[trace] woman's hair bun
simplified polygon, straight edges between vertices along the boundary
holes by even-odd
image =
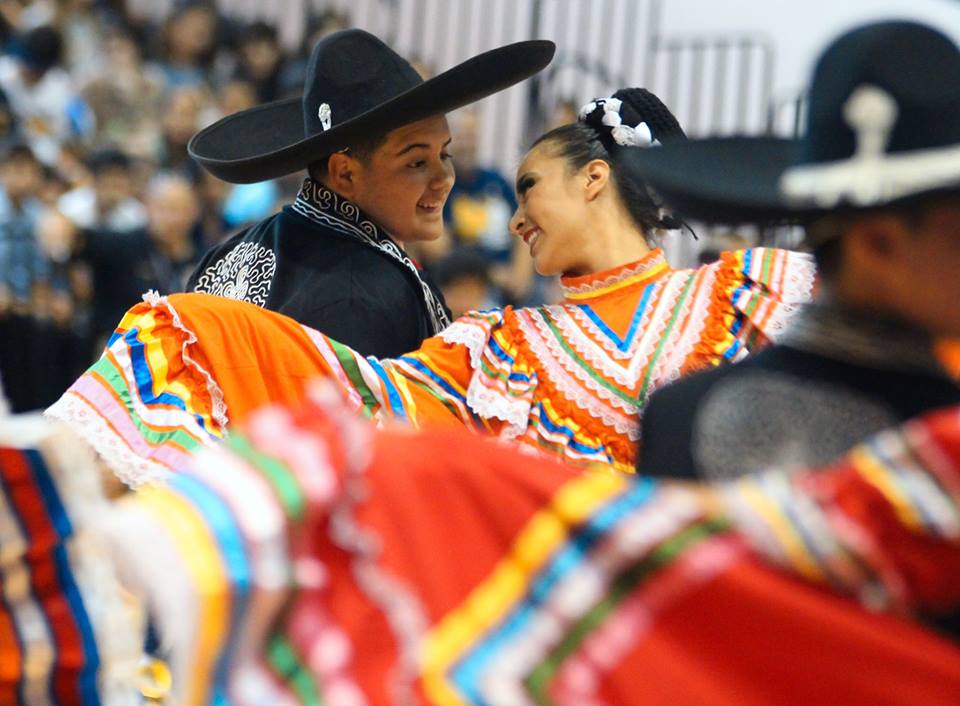
[[[627,88],[619,90],[609,98],[597,99],[581,108],[579,117],[582,122],[594,128],[605,140],[624,146],[635,146],[644,147],[686,137],[676,118],[657,96],[644,88]]]

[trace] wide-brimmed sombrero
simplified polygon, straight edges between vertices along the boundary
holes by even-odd
[[[654,149],[623,151],[627,168],[654,188],[672,208],[684,217],[726,223],[812,220],[827,213],[849,212],[904,203],[936,192],[960,190],[960,51],[954,41],[926,25],[900,21],[869,24],[848,32],[832,43],[820,57],[811,81],[806,132],[800,139],[730,137],[683,141]]]
[[[433,115],[445,113],[485,97],[528,78],[550,64],[556,45],[546,40],[525,41],[487,51],[425,81],[409,63],[372,34],[352,28],[326,36],[315,46],[308,64],[303,96],[269,103],[225,117],[194,135],[187,148],[191,156],[218,178],[239,184],[270,179],[306,168],[309,163],[346,147],[359,137],[379,134]]]

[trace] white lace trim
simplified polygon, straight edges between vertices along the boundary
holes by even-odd
[[[659,358],[654,364],[650,377],[650,385],[648,389],[648,395],[657,389],[679,378],[683,363],[693,351],[702,334],[704,326],[710,313],[710,303],[714,293],[712,286],[702,286],[699,293],[692,291],[685,299],[676,313],[677,319],[677,327],[665,342]],[[699,276],[707,276],[711,272],[716,273],[717,268],[710,268],[706,270],[693,270],[690,279],[694,280]],[[672,316],[677,307],[675,301],[668,315]],[[690,283],[691,290],[695,290],[697,286],[696,280]],[[695,305],[699,305],[698,310],[694,312]],[[678,299],[681,292],[677,292]]]
[[[196,334],[183,324],[179,314],[166,296],[161,296],[156,290],[151,290],[143,294],[143,301],[154,307],[164,306],[171,316],[173,327],[186,334],[186,338],[181,348],[181,356],[187,366],[192,368],[204,378],[212,404],[211,416],[218,426],[221,433],[225,434],[229,423],[227,407],[222,390],[211,374],[189,355],[189,347],[198,341]]]
[[[636,442],[639,438],[639,425],[636,420],[639,410],[637,406],[626,402],[592,379],[588,372],[577,366],[571,365],[575,375],[570,374],[560,361],[569,357],[549,331],[544,335],[535,329],[546,325],[540,317],[518,317],[521,331],[546,374],[561,393],[564,398],[617,432]],[[609,402],[610,406],[604,405],[603,400]],[[617,414],[618,408],[624,414]],[[528,318],[534,318],[533,323]]]
[[[440,335],[444,342],[453,345],[463,345],[469,351],[471,368],[475,371],[479,368],[483,351],[490,337],[491,327],[480,323],[468,323],[462,320],[458,320],[445,329]]]
[[[561,278],[561,288],[564,293],[578,295],[596,291],[617,284],[632,277],[646,273],[656,267],[667,263],[661,250],[655,250],[648,258],[627,267],[620,272],[609,275],[602,279],[595,280],[576,286],[565,285]]]
[[[666,326],[666,322],[679,290],[677,283],[683,278],[673,275],[661,281],[659,298],[649,303],[642,316],[635,339],[628,350],[630,362],[625,368],[606,354],[607,346],[598,344],[574,325],[565,323],[566,316],[555,316],[559,328],[565,339],[580,355],[605,377],[623,386],[635,386],[640,373],[648,365],[649,359]],[[607,335],[575,305],[572,310],[576,318],[580,321],[602,341],[609,341]],[[538,326],[544,338],[549,340],[553,336],[538,319]],[[561,307],[549,307],[548,311],[554,313]],[[561,352],[561,361],[570,357]],[[571,369],[580,367],[570,361]],[[564,311],[571,307],[563,307]]]
[[[508,424],[500,433],[501,438],[514,439],[522,435],[527,426],[531,408],[530,400],[511,399],[502,392],[488,388],[479,380],[479,373],[475,372],[468,387],[467,396],[467,403],[473,411],[483,418],[488,419],[498,419]]]
[[[441,333],[441,337],[447,343],[466,347],[470,355],[472,374],[468,385],[466,398],[469,408],[484,419],[498,419],[508,424],[500,433],[501,437],[511,439],[520,436],[527,427],[531,406],[529,400],[513,399],[498,390],[487,387],[479,377],[483,374],[480,370],[483,354],[487,347],[493,328],[500,326],[503,320],[502,314],[494,323],[488,323],[478,318],[474,324],[459,319]]]
[[[816,264],[812,256],[805,253],[793,252],[788,255],[784,264],[787,270],[783,292],[779,293],[780,300],[787,304],[801,304],[809,302],[812,298],[812,294],[816,279]]]
[[[172,471],[158,462],[143,458],[132,450],[123,438],[114,431],[100,414],[82,398],[68,390],[58,401],[44,412],[45,417],[62,422],[68,426],[94,449],[120,480],[130,487],[135,489],[145,484],[164,482]]]

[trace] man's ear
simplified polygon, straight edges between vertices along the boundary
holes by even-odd
[[[610,166],[606,161],[599,159],[594,159],[589,162],[580,170],[585,177],[585,194],[587,201],[592,201],[600,195],[610,180]]]
[[[344,152],[337,152],[329,156],[327,166],[327,185],[334,191],[348,199],[353,199],[357,189],[357,179],[358,163],[353,157]]]
[[[844,237],[849,243],[851,250],[855,250],[860,258],[877,262],[894,258],[903,258],[908,255],[911,247],[910,227],[902,219],[893,214],[877,214],[860,218],[852,224]]]
[[[911,247],[911,232],[904,220],[892,214],[879,214],[864,217],[853,222],[843,236],[846,259],[856,263],[861,270],[878,274],[898,265],[904,259],[908,257]]]

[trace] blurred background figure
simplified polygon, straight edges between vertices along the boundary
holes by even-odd
[[[475,109],[467,108],[457,112],[453,118],[451,128],[453,139],[451,147],[457,178],[445,205],[444,214],[455,246],[475,250],[494,263],[505,263],[510,259],[513,239],[508,228],[509,221],[516,208],[513,186],[496,170],[478,163],[478,143],[479,117]]]
[[[155,143],[154,157],[159,168],[167,171],[174,170],[190,175],[195,175],[200,168],[189,158],[186,148],[189,140],[201,125],[201,120],[205,112],[210,108],[211,100],[208,90],[201,85],[181,85],[172,88],[167,94],[162,108],[161,131]]]
[[[478,253],[467,250],[456,250],[435,264],[431,270],[435,281],[441,290],[454,319],[469,311],[486,309],[497,306],[502,299],[502,294],[496,290],[491,279],[489,261]]]
[[[165,87],[165,75],[157,65],[145,62],[142,51],[143,40],[134,28],[113,20],[105,27],[100,64],[91,71],[80,91],[82,97],[92,112],[95,124],[91,147],[98,148],[120,145],[130,154],[143,158],[151,158],[160,119]]]
[[[10,43],[11,53],[0,58],[0,85],[19,121],[23,136],[43,163],[51,164],[59,158],[59,146],[74,136],[88,133],[92,127],[89,112],[78,96],[78,92],[71,78],[61,65],[62,51],[62,38],[59,31],[49,26],[41,26],[13,38]]]
[[[214,5],[204,2],[180,3],[165,23],[161,34],[160,63],[168,88],[203,86],[210,83],[219,47],[219,19]]]
[[[57,209],[74,223],[77,228],[89,230],[105,230],[117,233],[124,233],[142,228],[146,224],[147,216],[145,206],[137,197],[137,176],[131,158],[119,149],[105,149],[91,155],[87,164],[93,180],[90,184],[79,186],[61,196],[57,202]]]
[[[241,30],[238,41],[238,65],[234,78],[249,83],[255,89],[255,102],[260,103],[273,101],[283,96],[283,61],[284,57],[275,28],[263,22],[255,22]]]

